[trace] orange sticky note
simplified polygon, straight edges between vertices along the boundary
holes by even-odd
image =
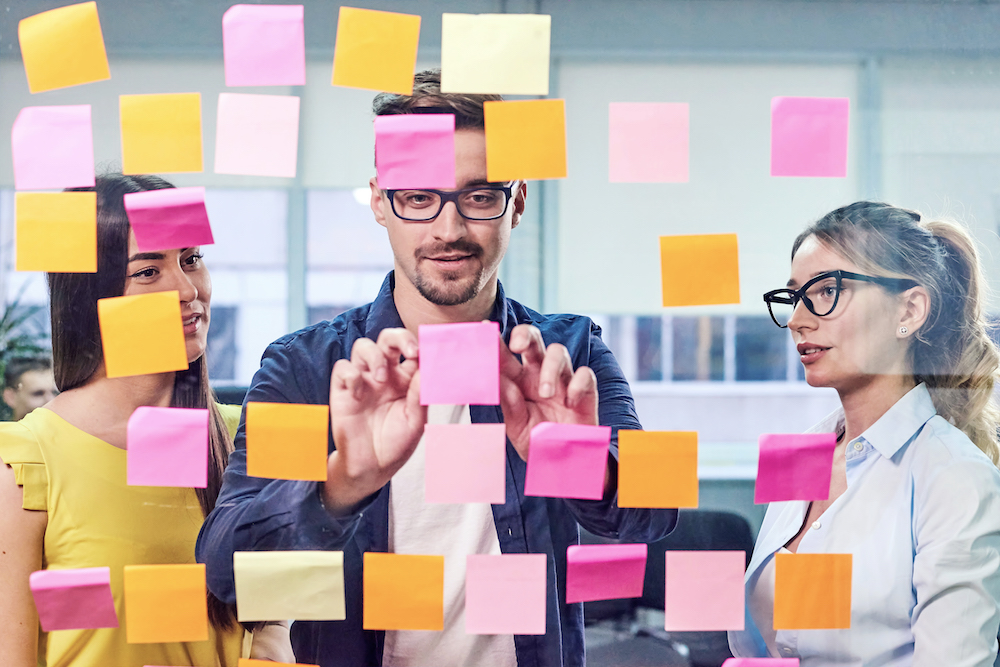
[[[329,405],[248,402],[246,411],[247,474],[251,476],[276,479],[323,481],[327,479],[328,438],[329,428]]]
[[[736,304],[740,302],[737,234],[711,234],[701,235],[660,236],[663,306],[668,307],[725,304]]]
[[[199,93],[174,94],[120,95],[120,120],[124,174],[203,172],[201,108],[201,98]]]
[[[698,432],[650,432],[635,430],[619,430],[618,435],[619,456],[618,463],[618,506],[630,508],[697,508],[699,499],[699,489],[697,468],[698,448]]]
[[[21,20],[18,26],[18,35],[30,92],[35,93],[103,80],[110,79],[110,72],[96,2],[87,2],[67,6],[40,13]]]
[[[183,370],[189,367],[181,317],[179,294],[176,290],[101,299],[97,303],[106,372],[109,378],[132,376]]]
[[[245,658],[240,658],[237,667],[319,667],[315,665],[303,663],[282,663],[265,660],[261,660]]]
[[[363,573],[363,596],[364,602],[363,627],[367,630],[443,630],[443,618],[444,556],[403,555],[399,554],[366,552],[364,556]]]
[[[27,193],[19,191],[15,196],[16,242],[16,271],[40,271],[74,273],[94,273],[97,269],[96,192]]]
[[[421,16],[341,6],[339,13],[334,56],[332,85],[383,91],[408,95],[412,93],[420,29]]]
[[[776,553],[775,558],[775,586],[773,626],[776,630],[787,629],[845,629],[851,627],[852,554]]]
[[[488,181],[503,182],[519,179],[542,179],[565,178],[567,174],[565,116],[564,99],[542,99],[519,101],[486,101],[484,105]]]
[[[128,643],[156,643],[205,641],[209,638],[207,608],[205,566],[201,564],[177,564],[173,565],[126,565],[124,569],[124,595],[126,638]]]

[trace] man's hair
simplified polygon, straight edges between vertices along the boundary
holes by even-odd
[[[9,360],[6,364],[4,371],[4,386],[16,389],[24,374],[31,371],[46,371],[52,369],[52,362],[50,358],[44,357],[16,357]]]
[[[483,129],[485,125],[483,105],[487,101],[503,101],[503,96],[495,94],[441,93],[441,73],[439,69],[430,69],[415,74],[412,95],[384,92],[377,95],[373,101],[373,111],[376,116],[423,113],[450,113],[455,115],[455,129]]]

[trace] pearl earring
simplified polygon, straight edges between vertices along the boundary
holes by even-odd
[[[899,333],[902,335],[906,335],[908,332],[908,328],[902,325],[899,329]]]

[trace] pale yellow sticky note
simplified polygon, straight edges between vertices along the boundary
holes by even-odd
[[[420,29],[421,16],[341,6],[339,13],[334,57],[332,85],[392,92],[407,95],[412,92]]]
[[[846,629],[851,627],[852,571],[852,554],[800,553],[776,553],[775,558],[775,583],[773,625],[774,629]]]
[[[187,369],[188,361],[181,317],[179,294],[176,290],[101,299],[97,303],[106,372],[109,378],[159,373]]]
[[[248,402],[246,411],[247,474],[255,477],[317,481],[325,481],[327,477],[329,418],[329,405]]]
[[[344,599],[343,551],[258,551],[254,552],[235,552],[233,560],[239,622],[284,620],[343,620],[347,617]]]
[[[660,236],[662,292],[664,307],[727,304],[738,304],[740,300],[737,234]]]
[[[30,92],[37,93],[55,89],[109,79],[110,73],[96,2],[87,2],[67,6],[40,13],[21,20],[18,26],[18,35]]]
[[[201,564],[178,564],[174,565],[125,565],[124,570],[124,590],[125,624],[127,643],[162,643],[207,641],[209,637],[208,624],[205,566]]]
[[[94,273],[97,269],[96,192],[75,192],[41,193],[17,192],[15,197],[16,241],[16,271],[41,271],[67,273]]]
[[[201,97],[199,93],[174,94],[120,95],[120,115],[124,174],[203,172],[201,106]]]
[[[441,92],[455,93],[549,95],[549,80],[551,20],[550,15],[528,14],[485,14],[479,15],[444,13],[442,19],[441,65]]]
[[[697,432],[651,432],[623,429],[618,432],[619,457],[618,462],[618,506],[630,508],[697,508],[699,499],[699,486],[697,469],[698,447]]]
[[[517,179],[542,179],[565,178],[567,174],[566,156],[565,105],[562,99],[511,101],[488,101],[484,103],[485,130],[488,180],[496,182],[504,182]]]

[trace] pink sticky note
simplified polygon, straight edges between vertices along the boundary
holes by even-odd
[[[758,473],[755,488],[755,503],[763,503],[794,500],[825,500],[829,498],[834,450],[836,445],[836,434],[832,433],[816,434],[764,434],[759,437]]]
[[[376,143],[375,148],[378,185],[384,189],[418,189],[455,188],[455,118],[453,114],[401,114],[375,117],[374,126]]]
[[[499,324],[495,322],[475,322],[469,323],[419,325],[420,405],[440,404],[449,405],[499,405]]]
[[[841,177],[846,177],[848,140],[849,98],[774,97],[772,101],[771,176]]]
[[[205,187],[172,188],[124,194],[124,206],[140,252],[150,252],[168,249],[184,248],[212,244],[214,241],[205,205]]]
[[[66,105],[68,106],[25,107],[19,113],[13,125],[11,135],[15,188],[19,190],[39,190],[94,186],[95,178],[93,136],[90,105]]]
[[[425,503],[480,503],[505,504],[506,460],[506,439],[505,424],[426,424],[424,431],[425,455]]]
[[[225,12],[222,22],[226,86],[279,86],[302,85],[306,84],[304,25],[304,5],[254,5],[238,4],[231,7]]]
[[[127,427],[127,481],[128,485],[203,488],[207,487],[207,469],[209,445],[209,411],[204,409],[167,408],[143,406],[136,409],[130,417]]]
[[[531,430],[525,484],[525,496],[555,497],[600,500],[603,494],[611,431],[611,427],[574,424],[562,424],[542,422]]]
[[[665,630],[670,631],[723,631],[744,629],[744,577],[746,553],[742,551],[667,551],[665,555]]]
[[[42,629],[47,632],[58,630],[79,629],[115,628],[119,626],[110,585],[110,567],[95,567],[91,568],[56,570],[44,570],[33,572],[29,577],[29,585],[37,608]]]
[[[642,597],[647,555],[647,544],[608,544],[604,545],[575,545],[567,548],[567,603]]]
[[[298,96],[264,95],[254,95],[230,93],[221,93],[219,97],[217,121],[214,173],[284,177],[294,177],[296,173],[300,100]]]
[[[799,667],[799,658],[729,658],[722,663],[722,667]]]
[[[609,181],[617,182],[689,182],[689,105],[685,103],[610,103],[609,108]]]
[[[546,632],[546,554],[506,554],[502,555],[467,555],[465,615],[467,634],[496,634],[541,635]]]

